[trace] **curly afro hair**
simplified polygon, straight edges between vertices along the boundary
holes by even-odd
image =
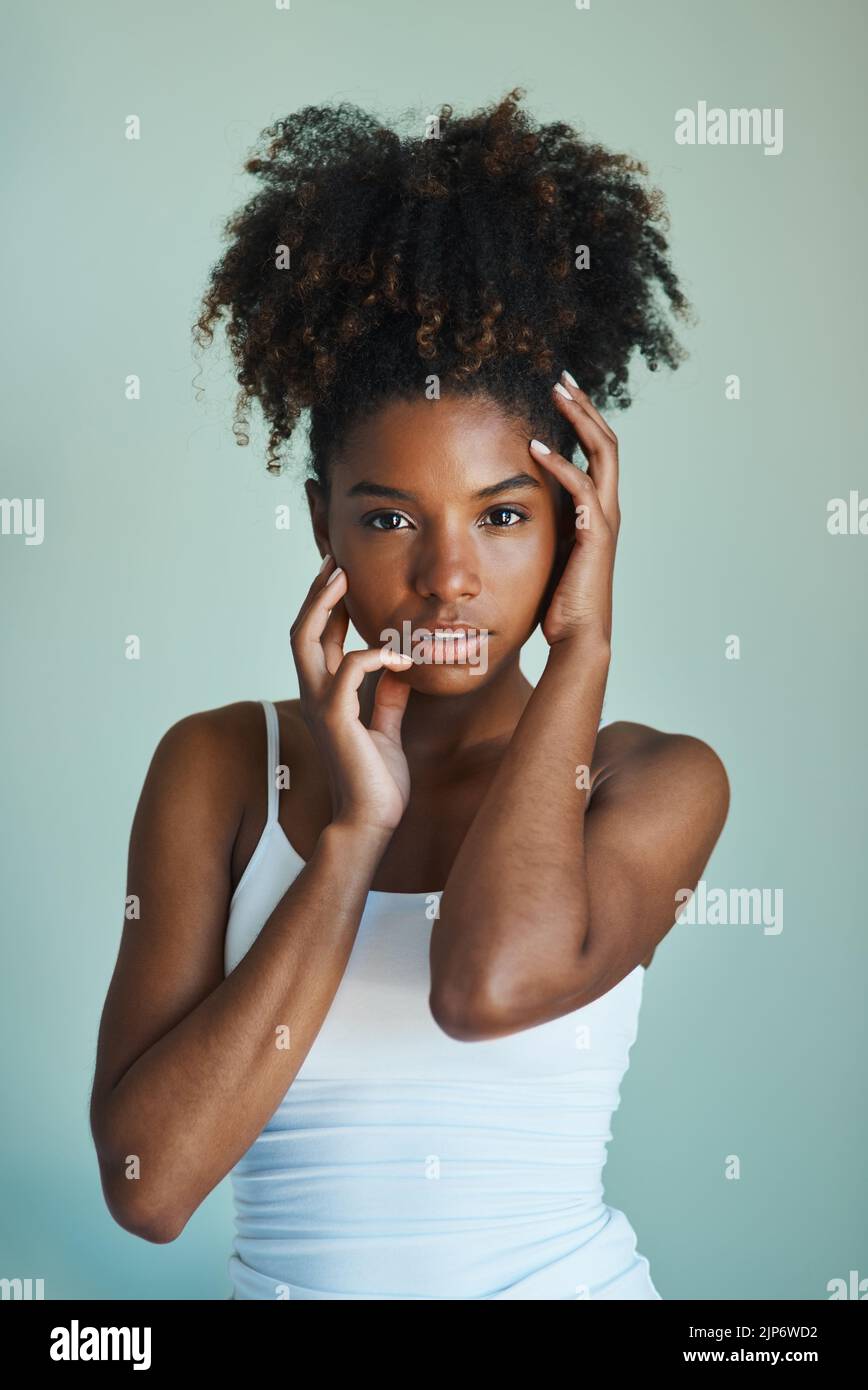
[[[212,271],[192,335],[201,348],[211,343],[215,319],[228,310],[227,332],[240,384],[233,427],[238,443],[249,444],[249,401],[255,396],[270,427],[267,467],[281,473],[280,446],[289,439],[303,409],[310,409],[311,470],[328,496],[330,460],[353,423],[388,399],[423,397],[434,375],[442,392],[487,396],[573,457],[576,438],[550,400],[551,384],[566,366],[600,408],[629,406],[628,364],[637,347],[651,370],[687,357],[671,330],[668,311],[685,320],[692,313],[668,260],[667,217],[662,192],[642,186],[647,165],[586,141],[567,123],[536,125],[518,105],[525,90],[516,88],[491,107],[458,119],[446,104],[424,135],[401,136],[353,104],[305,108],[265,129],[245,168],[262,182],[259,191],[224,226],[229,246]]]

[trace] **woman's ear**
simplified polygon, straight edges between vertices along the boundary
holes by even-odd
[[[308,478],[305,482],[305,490],[310,513],[315,542],[321,555],[330,551],[330,545],[328,531],[328,503],[320,483]]]

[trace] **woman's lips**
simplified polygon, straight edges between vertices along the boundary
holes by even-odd
[[[454,624],[435,624],[430,626],[404,619],[400,632],[395,628],[382,628],[379,639],[386,642],[389,649],[410,656],[415,663],[467,664],[487,670],[487,650],[489,637],[494,635],[490,630],[459,621]]]
[[[465,630],[457,629],[420,629],[418,636],[414,633],[412,656],[422,662],[457,664],[477,661],[480,651],[490,635],[487,630]]]

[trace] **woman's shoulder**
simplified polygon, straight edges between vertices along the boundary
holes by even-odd
[[[602,727],[598,732],[594,757],[596,768],[595,786],[599,786],[611,776],[618,773],[653,773],[677,783],[682,792],[691,786],[703,798],[711,798],[722,806],[728,807],[730,788],[724,763],[714,748],[704,740],[692,734],[670,732],[629,720],[617,720]]]
[[[220,746],[225,752],[238,751],[239,746],[254,740],[262,741],[266,727],[263,705],[267,702],[273,704],[282,727],[295,731],[302,723],[299,700],[267,701],[260,699],[246,699],[190,713],[181,717],[166,730],[162,737],[177,744],[211,742]]]
[[[158,826],[173,828],[171,834],[190,834],[230,853],[235,881],[240,874],[239,855],[243,860],[261,830],[267,810],[268,769],[266,716],[263,699],[248,699],[187,713],[168,726],[158,741],[145,777],[135,821],[146,829],[150,818]],[[290,764],[303,785],[307,747],[302,741],[305,727],[297,700],[271,702],[277,711],[280,761]]]
[[[151,761],[151,776],[169,785],[197,784],[213,804],[215,811],[223,807],[229,814],[247,805],[252,791],[261,783],[266,760],[266,722],[262,699],[236,701],[186,714],[167,727],[159,739]],[[296,701],[275,702],[278,713],[281,747],[286,753],[294,747],[297,736],[295,731],[300,719]]]
[[[189,713],[180,717],[165,730],[157,747],[168,747],[178,752],[185,750],[190,753],[232,759],[248,744],[258,731],[261,739],[265,726],[262,701],[250,699],[227,704]]]
[[[277,714],[279,747],[283,761],[290,761],[305,751],[310,741],[298,699],[265,702],[261,699],[247,699],[194,712],[180,718],[165,731],[157,747],[160,762],[186,767],[208,769],[210,781],[216,774],[246,804],[261,782],[265,765],[267,728],[264,703],[272,703]]]
[[[629,720],[619,719],[600,726],[598,733],[597,742],[622,752],[636,751],[654,746],[658,748],[679,746],[707,750],[707,754],[717,758],[717,754],[708,743],[694,735],[683,733],[674,733]]]

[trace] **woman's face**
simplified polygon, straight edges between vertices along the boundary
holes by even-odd
[[[533,458],[528,449],[530,431],[489,399],[444,396],[438,401],[391,402],[356,426],[332,465],[330,501],[327,510],[318,484],[306,483],[316,538],[347,572],[348,590],[344,600],[351,622],[368,646],[396,645],[416,658],[405,677],[414,689],[453,694],[484,682],[513,659],[541,620],[573,539],[574,516],[567,492]],[[464,623],[478,630],[478,642],[419,645],[418,632]]]

